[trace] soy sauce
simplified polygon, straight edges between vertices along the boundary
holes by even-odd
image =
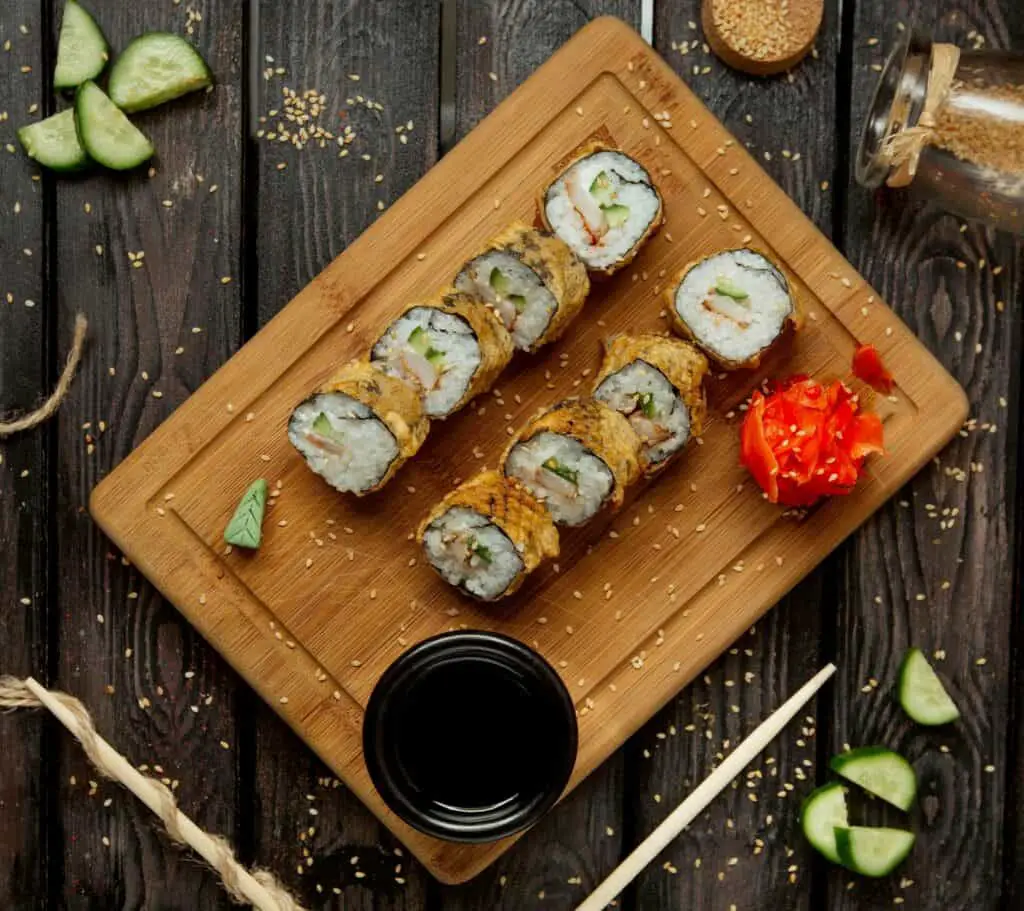
[[[491,811],[535,791],[544,777],[543,744],[550,735],[542,706],[536,705],[526,680],[519,674],[483,658],[466,662],[448,662],[428,671],[412,691],[397,735],[397,758],[412,788],[426,800],[443,808],[474,812]]]
[[[516,832],[535,822],[560,796],[575,764],[578,734],[573,700],[553,668],[538,654],[516,639],[492,632],[460,631],[442,634],[422,642],[405,652],[382,675],[369,699],[363,723],[363,753],[372,782],[387,805],[407,823],[435,837],[464,842],[487,842]]]

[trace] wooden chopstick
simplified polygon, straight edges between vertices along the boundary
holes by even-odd
[[[575,911],[601,911],[704,809],[782,730],[802,709],[836,670],[835,664],[829,664],[804,685],[733,750],[717,768],[602,882],[594,892],[577,907]]]

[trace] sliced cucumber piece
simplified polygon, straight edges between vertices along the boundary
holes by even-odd
[[[656,407],[654,399],[654,394],[651,392],[643,392],[638,395],[639,404],[643,415],[649,419],[655,418],[656,413]]]
[[[849,869],[866,876],[877,878],[890,874],[908,855],[915,841],[915,835],[907,831],[889,828],[847,827],[840,826],[834,829],[835,841],[840,862]]]
[[[475,538],[471,540],[469,548],[472,554],[488,565],[493,564],[493,555],[491,549],[477,542]]]
[[[833,757],[830,764],[833,771],[872,794],[905,811],[910,810],[917,793],[916,775],[912,766],[906,759],[893,751],[883,747],[862,747]]]
[[[128,112],[145,110],[211,85],[213,80],[211,71],[197,50],[180,36],[161,32],[151,32],[134,39],[124,50],[116,61],[110,73],[109,86],[110,97],[117,106]]]
[[[518,313],[522,313],[526,309],[527,301],[525,295],[515,294],[508,295],[508,299],[513,305],[515,309]]]
[[[566,466],[554,457],[550,457],[542,463],[542,467],[550,472],[574,485],[578,486],[579,472]]]
[[[95,83],[88,81],[80,86],[76,94],[75,117],[79,138],[87,153],[100,164],[115,170],[128,170],[140,165],[153,156],[154,149],[148,138],[131,123],[125,115]]]
[[[749,295],[733,281],[728,278],[723,276],[718,278],[715,287],[716,294],[727,296],[736,301],[742,301],[748,299]]]
[[[602,211],[604,212],[610,228],[614,229],[625,223],[629,217],[630,211],[627,206],[620,204],[611,204],[613,205],[602,206]]]
[[[920,649],[912,648],[907,651],[900,668],[898,690],[900,704],[910,718],[921,725],[934,726],[950,723],[961,717],[958,709],[935,672]]]
[[[27,154],[42,165],[55,171],[66,172],[79,170],[88,164],[89,158],[77,135],[74,110],[67,110],[18,130],[18,137]]]
[[[65,6],[58,43],[57,59],[54,75],[54,89],[75,88],[88,80],[93,79],[101,73],[109,59],[109,48],[103,33],[91,15],[74,0],[68,0]]]
[[[600,206],[604,207],[612,204],[614,195],[612,184],[607,172],[601,171],[593,180],[589,189],[590,193]]]
[[[845,798],[845,789],[839,782],[832,782],[816,789],[804,801],[801,808],[801,825],[805,836],[812,846],[828,859],[835,863],[840,862],[835,839],[835,827],[848,827],[848,816]]]
[[[335,429],[326,413],[321,412],[313,422],[312,427],[313,432],[326,439],[339,443],[343,443],[344,441],[341,435]]]
[[[504,274],[500,269],[495,267],[491,271],[489,278],[489,283],[492,289],[500,295],[504,296],[508,295],[511,289],[511,283],[509,277]]]

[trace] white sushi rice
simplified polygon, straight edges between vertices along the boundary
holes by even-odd
[[[687,325],[699,344],[726,361],[741,363],[749,360],[773,343],[780,334],[787,319],[794,312],[794,304],[786,278],[767,258],[751,250],[730,250],[708,257],[689,270],[675,293],[675,309],[681,320]],[[723,279],[731,286],[748,294],[747,298],[740,301],[714,291]]]
[[[684,447],[689,440],[691,423],[689,411],[673,385],[660,370],[643,360],[635,360],[604,380],[594,393],[595,397],[625,415],[643,442],[642,452],[647,462],[653,465],[663,461]]]
[[[429,524],[423,536],[423,547],[428,560],[448,583],[459,587],[481,600],[493,600],[503,595],[523,569],[523,560],[512,540],[487,517],[470,508],[455,505]]]
[[[590,269],[605,269],[625,258],[645,234],[660,209],[660,200],[645,169],[623,153],[603,150],[576,162],[549,187],[545,195],[545,213],[548,224]],[[628,207],[630,213],[624,223],[614,228],[608,227],[598,200],[589,192],[594,180],[603,172],[609,177],[612,203]]]
[[[492,306],[501,318],[517,349],[528,350],[546,330],[557,308],[557,301],[540,277],[517,256],[506,251],[492,250],[467,263],[455,280],[455,287],[474,296]],[[492,275],[496,268],[504,281],[496,283]],[[525,299],[517,306],[510,298],[514,295]],[[505,293],[499,293],[493,286],[497,283],[503,286]]]
[[[425,413],[431,417],[444,417],[453,411],[460,402],[481,362],[479,342],[471,326],[460,316],[430,307],[414,307],[393,322],[372,348],[371,361],[389,375],[398,377],[416,386],[422,396]],[[417,328],[421,330],[420,342],[441,353],[440,361],[424,366],[425,358],[414,349],[409,340]]]
[[[288,435],[291,442],[306,460],[311,469],[339,491],[357,493],[365,492],[378,484],[399,454],[399,445],[389,429],[368,406],[342,393],[321,393],[302,403],[294,411],[289,423]],[[323,414],[330,425],[330,436],[319,433],[313,427]]]
[[[585,523],[598,512],[613,489],[614,476],[606,464],[574,438],[548,431],[542,431],[528,440],[516,444],[510,451],[505,464],[505,474],[520,480],[536,498],[544,503],[558,525],[576,526]],[[550,458],[576,475],[574,484],[543,466]]]

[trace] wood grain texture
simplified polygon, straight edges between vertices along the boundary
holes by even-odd
[[[576,695],[582,733],[573,784],[583,779],[660,707],[814,567],[955,432],[967,412],[963,392],[836,252],[641,39],[615,19],[594,21],[322,273],[92,494],[92,514],[132,558],[331,766],[440,878],[461,883],[507,848],[508,842],[470,848],[427,840],[396,821],[369,783],[358,740],[361,712],[380,673],[406,645],[460,623],[497,628],[526,640],[554,663]],[[893,369],[900,393],[872,403],[887,423],[888,457],[870,464],[870,482],[793,523],[743,483],[733,413],[759,374],[719,379],[709,387],[713,421],[673,479],[638,488],[624,513],[562,538],[564,572],[549,569],[498,610],[467,602],[418,561],[401,531],[416,527],[424,507],[481,464],[494,463],[505,444],[507,428],[544,404],[573,393],[596,366],[603,337],[660,325],[660,292],[641,273],[660,277],[745,235],[785,265],[808,312],[807,328],[761,365],[766,375],[782,360],[795,372],[843,374],[857,339],[876,344]],[[526,369],[512,370],[486,403],[453,420],[403,472],[404,487],[392,485],[373,501],[329,496],[289,445],[283,429],[292,409],[342,361],[355,356],[424,287],[453,274],[479,244],[511,219],[531,217],[538,178],[597,131],[605,131],[651,169],[672,201],[662,237],[646,248],[637,264],[594,295],[572,334]],[[283,481],[258,559],[220,552],[223,528],[255,470]],[[673,141],[652,126],[652,104],[685,127]],[[728,217],[693,219],[705,203]],[[522,409],[507,420],[503,395]],[[601,547],[591,546],[613,529],[619,536]]]
[[[513,911],[542,900],[544,908],[572,908],[618,863],[623,850],[625,801],[631,785],[624,778],[624,752],[614,754],[541,824],[481,876],[464,886],[442,890],[443,908],[470,910],[485,907]],[[455,122],[456,138],[460,139],[583,25],[596,15],[613,14],[637,28],[641,4],[635,0],[578,3],[537,0],[522,2],[464,0],[457,5]]]
[[[823,615],[834,593],[827,582],[829,560],[759,622],[755,636],[745,636],[644,729],[630,746],[633,787],[631,811],[637,841],[647,834],[746,732],[811,676],[826,660],[821,636]],[[815,784],[817,710],[809,706],[802,723],[794,725],[752,770],[754,775],[714,802],[708,810],[661,858],[672,867],[653,865],[637,880],[633,899],[636,909],[690,908],[715,903],[740,907],[810,908],[812,851],[799,833],[796,810],[800,797]],[[838,3],[828,3],[814,52],[788,76],[754,78],[731,69],[704,49],[699,0],[658,5],[654,46],[825,234],[831,234],[835,155],[835,96],[841,24]]]
[[[1009,237],[971,226],[961,233],[959,219],[910,201],[905,194],[869,193],[851,186],[846,226],[849,254],[969,392],[973,425],[865,527],[845,554],[843,599],[836,617],[840,669],[833,704],[832,747],[880,742],[902,751],[914,764],[920,780],[919,808],[911,821],[920,834],[912,856],[900,872],[914,884],[901,890],[901,876],[845,890],[848,877],[836,872],[829,880],[831,909],[874,908],[905,895],[907,906],[985,911],[1006,906],[1001,873],[1014,848],[1004,843],[1004,801],[1015,770],[1007,768],[1007,724],[1013,655],[1010,640],[1014,609],[1013,570],[1019,558],[1014,516],[1021,326],[1014,302],[1021,300],[1024,247]],[[916,21],[926,34],[965,45],[975,29],[990,47],[1019,47],[1024,34],[1024,10],[1017,3],[969,2],[860,4],[855,11],[853,42],[852,123],[861,123],[876,75],[871,69],[895,38],[894,21]],[[935,662],[964,716],[948,729],[928,730],[910,724],[892,694],[898,663],[907,645],[946,654]],[[995,302],[1008,302],[1004,313]]]
[[[258,157],[258,224],[252,256],[259,262],[255,304],[262,325],[380,215],[378,204],[388,205],[408,188],[436,161],[437,147],[440,6],[415,0],[393,2],[318,0],[308,3],[262,4],[260,60],[265,70],[285,68],[286,74],[268,73],[261,81],[259,116],[266,118],[254,152]],[[256,698],[252,710],[255,811],[254,849],[256,862],[277,870],[310,907],[345,909],[418,909],[425,904],[425,874],[352,792],[345,788],[268,707]],[[326,113],[318,120],[325,130],[339,136],[350,125],[355,136],[342,159],[336,141],[298,148],[271,138],[282,118],[269,113],[282,108],[285,87],[301,92],[312,89],[325,94]]]
[[[0,644],[0,673],[46,677],[48,496],[46,443],[49,427],[0,441]],[[3,265],[0,296],[0,416],[33,409],[48,393],[48,321],[44,287],[44,194],[37,168],[25,156],[0,153],[0,206],[5,226],[0,235],[0,261]],[[17,911],[45,908],[47,887],[44,816],[47,765],[43,748],[44,717],[34,713],[0,716],[0,742],[10,745],[0,769],[0,906]],[[15,129],[45,116],[41,4],[35,0],[16,0],[0,13],[0,46],[10,42],[10,50],[0,52],[0,109],[6,113],[0,131],[1,144],[16,143]],[[37,113],[28,114],[31,105],[38,105]]]
[[[205,828],[234,837],[237,725],[232,709],[237,682],[226,666],[133,568],[128,567],[90,521],[85,508],[91,488],[181,402],[238,346],[240,325],[241,123],[242,8],[237,3],[208,0],[189,5],[203,16],[190,35],[216,74],[217,87],[136,118],[158,149],[152,178],[145,168],[125,176],[99,172],[57,183],[55,274],[60,338],[68,337],[75,312],[83,309],[90,321],[89,345],[77,380],[61,412],[57,474],[59,686],[84,700],[102,732],[135,763],[144,763],[174,784],[183,809]],[[91,773],[78,745],[64,737],[59,785],[65,854],[62,858],[64,901],[70,910],[157,907],[169,911],[229,907],[216,879],[158,832],[147,810],[113,786],[101,784],[91,797]],[[161,29],[182,33],[187,23],[185,6],[94,0],[89,5],[116,51],[144,30]],[[145,253],[138,269],[131,260]]]

